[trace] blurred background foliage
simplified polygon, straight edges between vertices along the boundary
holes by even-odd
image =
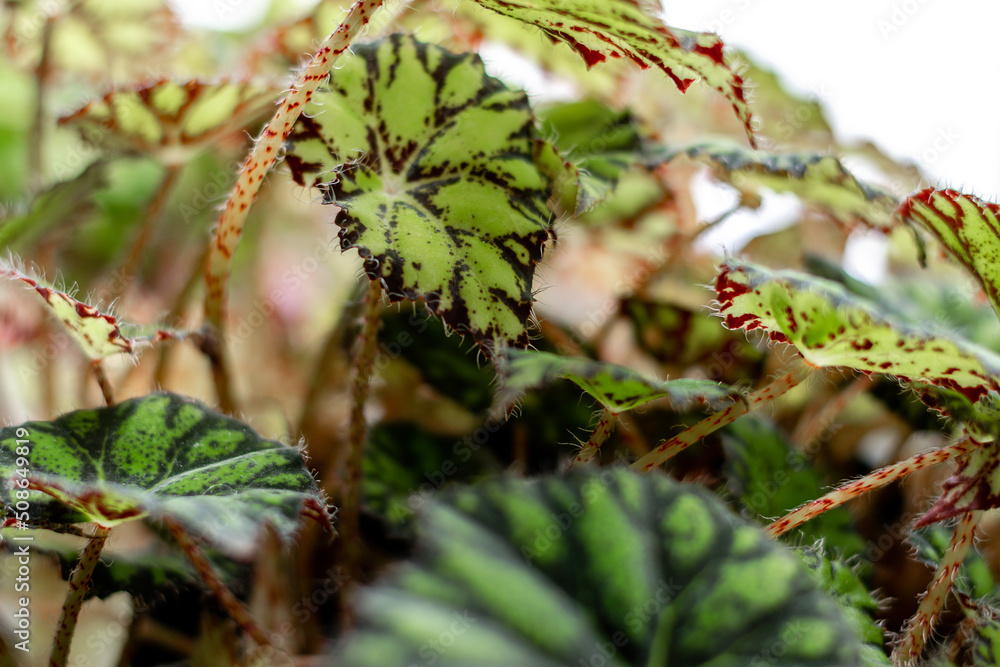
[[[857,191],[829,200],[784,173],[687,149],[697,141],[719,146],[745,145],[744,132],[727,102],[704,86],[680,96],[667,79],[612,61],[589,72],[570,50],[470,4],[417,0],[384,9],[364,39],[379,38],[388,26],[456,51],[488,50],[490,72],[515,86],[528,70],[559,94],[533,101],[541,131],[582,169],[591,206],[574,220],[561,220],[536,277],[534,347],[621,364],[656,378],[703,378],[747,388],[763,385],[789,363],[791,351],[723,329],[708,307],[718,258],[712,238],[739,237],[748,260],[829,276],[908,317],[938,321],[995,350],[997,326],[969,281],[932,249],[922,270],[913,232],[855,212]],[[201,325],[202,265],[210,229],[251,143],[290,81],[289,73],[336,24],[347,3],[326,1],[298,17],[277,1],[261,27],[240,34],[186,30],[160,0],[8,0],[0,6],[0,241],[43,275],[136,322],[186,329]],[[593,426],[598,409],[574,384],[563,380],[524,395],[510,418],[494,405],[495,369],[469,342],[449,334],[416,303],[384,310],[364,472],[365,582],[412,549],[411,518],[426,499],[454,485],[501,473],[526,476],[562,469]],[[319,481],[337,503],[349,407],[349,372],[358,325],[360,260],[338,250],[331,206],[322,206],[279,165],[270,175],[251,214],[230,287],[230,340],[236,392],[244,417],[263,435],[291,444],[304,440]],[[759,414],[722,430],[670,462],[670,475],[705,485],[743,515],[764,524],[831,485],[948,441],[952,431],[891,380],[816,370],[811,379]],[[917,474],[814,521],[786,541],[810,545],[820,540],[848,561],[881,602],[864,606],[890,632],[911,616],[933,570],[914,556],[908,527],[950,471],[944,466]],[[91,665],[165,664],[231,648],[234,628],[187,584],[183,565],[157,560],[174,585],[164,588],[149,568],[135,586],[153,586],[157,593],[142,606],[122,592],[88,605],[78,635]],[[27,292],[5,285],[0,302],[0,412],[6,420],[44,419],[101,401],[86,362]],[[304,533],[294,554],[266,548],[245,593],[264,627],[295,621],[284,648],[295,654],[317,653],[338,630],[342,581],[324,535]],[[749,82],[764,148],[792,155],[838,155],[888,202],[924,184],[918,169],[889,160],[874,144],[843,145],[834,136],[818,102],[787,93],[780,77],[734,52],[732,62]],[[181,341],[143,350],[139,357],[110,360],[108,372],[121,400],[160,388],[215,402],[209,364],[192,343]],[[678,414],[656,401],[625,415],[600,454],[604,463],[636,458],[705,413]],[[864,285],[843,270],[846,248],[875,229],[887,235],[889,279],[879,286]],[[33,573],[38,585],[35,636],[42,647],[63,598],[59,556],[67,547],[53,544],[50,559]],[[977,596],[996,595],[995,519],[986,519],[981,559],[969,564]],[[114,553],[147,553],[151,537],[131,526],[111,546]],[[970,595],[950,602],[948,621],[960,626]],[[920,538],[920,554],[932,560],[941,540],[932,532]],[[12,557],[0,568],[0,598],[11,595]],[[706,218],[704,201],[727,202],[723,214]],[[824,186],[840,167],[834,162],[815,177]],[[776,201],[791,209],[791,216],[768,215]]]

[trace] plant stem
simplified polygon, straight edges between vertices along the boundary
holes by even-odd
[[[256,197],[265,175],[275,163],[283,144],[303,110],[320,84],[327,79],[331,67],[338,57],[348,49],[353,39],[369,22],[384,0],[357,0],[344,20],[333,33],[326,38],[309,64],[299,75],[290,92],[282,101],[277,112],[257,139],[251,152],[243,163],[239,176],[216,226],[205,266],[206,295],[205,312],[208,327],[216,330],[216,336],[206,336],[206,342],[217,347],[205,351],[213,361],[213,367],[225,372],[228,366],[222,346],[226,305],[226,292],[233,259],[243,231],[250,207]],[[215,373],[217,384],[220,379],[219,373]]]
[[[670,439],[662,441],[655,449],[632,464],[632,468],[641,472],[646,472],[661,465],[691,445],[763,404],[780,396],[798,384],[805,377],[806,371],[799,367],[766,386],[731,405],[724,410],[709,417]]]
[[[909,621],[903,638],[893,651],[892,663],[897,666],[913,664],[918,660],[940,614],[959,568],[972,544],[976,528],[984,512],[980,509],[964,514],[955,531],[949,548],[938,567],[932,581],[913,618]]]
[[[54,640],[52,653],[50,659],[50,667],[62,667],[66,665],[73,636],[84,598],[89,588],[89,584],[111,529],[98,526],[95,530],[93,536],[83,549],[78,564],[71,574],[67,596],[65,600]]]
[[[359,344],[352,381],[352,405],[350,418],[348,451],[345,463],[341,507],[337,515],[341,518],[341,543],[346,551],[348,572],[352,579],[356,573],[354,568],[358,563],[360,533],[359,518],[362,493],[361,489],[364,445],[367,433],[367,427],[364,410],[370,391],[370,383],[377,354],[377,332],[381,322],[379,310],[382,292],[379,281],[371,281],[367,290],[362,329],[359,335]]]
[[[265,175],[276,160],[284,142],[303,109],[321,83],[327,79],[331,65],[349,46],[352,39],[369,20],[371,15],[381,5],[381,0],[359,0],[351,8],[346,19],[321,45],[310,63],[299,75],[289,93],[281,102],[278,110],[256,141],[253,148],[243,164],[237,181],[220,217],[211,243],[205,272],[208,291],[206,297],[206,318],[216,326],[221,328],[225,310],[225,294],[233,256],[241,238],[250,206],[255,199]]]
[[[220,580],[211,564],[194,541],[183,527],[172,519],[166,518],[165,522],[172,535],[189,559],[202,580],[209,588],[230,617],[260,646],[273,646],[272,640],[251,616],[246,608]]]
[[[604,410],[601,415],[599,420],[587,443],[585,443],[571,465],[588,463],[594,460],[599,452],[600,448],[610,435],[615,427],[617,420],[617,416],[609,410]]]
[[[856,497],[909,475],[921,469],[936,465],[973,449],[976,445],[971,440],[967,439],[955,444],[929,452],[922,453],[900,462],[882,468],[858,479],[844,484],[821,497],[802,505],[768,526],[765,531],[772,537],[778,537],[807,521]]]
[[[45,89],[51,67],[51,45],[56,16],[47,16],[42,27],[39,62],[36,67],[35,77],[37,82],[35,101],[35,106],[31,137],[29,141],[28,169],[29,183],[29,188],[41,188],[44,181],[44,177],[42,160],[44,141],[44,128],[47,120],[45,106]]]
[[[93,370],[97,381],[100,387],[107,406],[113,406],[115,402],[113,388],[104,370],[100,360],[94,360],[91,364]]]
[[[126,291],[136,275],[146,246],[161,217],[167,201],[174,188],[181,170],[181,165],[171,163],[166,166],[166,170],[150,205],[141,229],[130,250],[121,270],[121,279],[116,281],[116,285],[109,294],[108,301],[113,302],[120,298]]]

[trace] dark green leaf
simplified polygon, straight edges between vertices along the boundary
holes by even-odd
[[[333,658],[340,667],[422,664],[431,661],[444,667],[609,665],[752,665],[754,660],[774,660],[783,665],[857,665],[860,643],[832,600],[818,590],[796,557],[767,539],[759,529],[746,524],[702,488],[679,484],[659,475],[642,476],[622,470],[573,471],[568,476],[531,481],[507,479],[455,492],[443,500],[430,503],[418,522],[421,547],[414,559],[359,596],[359,627]]]
[[[0,488],[0,497],[9,514],[31,526],[36,522],[65,523],[91,520],[107,527],[132,520],[170,518],[227,555],[246,558],[253,551],[260,526],[270,521],[284,538],[291,538],[298,529],[300,515],[306,513],[326,522],[326,507],[299,450],[262,438],[243,423],[220,414],[195,401],[169,393],[156,393],[111,407],[67,413],[50,422],[29,422],[0,430],[0,478],[14,480],[14,486]],[[23,517],[15,494],[28,488],[28,509]]]
[[[743,506],[765,521],[777,519],[802,504],[823,495],[826,486],[818,473],[808,460],[788,443],[776,426],[761,419],[745,417],[726,427],[721,433],[722,442],[726,457],[726,469],[729,490]],[[823,540],[828,547],[844,557],[860,555],[865,551],[865,544],[855,529],[850,514],[845,507],[839,507],[828,511],[801,526],[798,532],[789,534],[789,539],[795,543],[810,544]]]

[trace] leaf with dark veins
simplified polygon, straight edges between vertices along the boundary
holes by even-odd
[[[667,398],[675,409],[682,409],[697,403],[716,409],[720,408],[735,398],[736,394],[725,386],[709,380],[684,378],[661,381],[649,378],[624,366],[585,358],[564,356],[540,351],[506,349],[497,361],[502,384],[497,401],[506,408],[514,403],[521,394],[560,379],[571,380],[602,405],[605,409],[615,413],[631,410],[657,399]]]
[[[550,233],[550,181],[534,162],[534,122],[526,94],[506,89],[500,81],[486,75],[478,55],[457,55],[400,34],[355,49],[355,58],[332,73],[329,86],[318,91],[289,136],[286,161],[296,182],[321,189],[326,202],[341,207],[336,218],[342,250],[357,248],[370,279],[381,281],[391,301],[420,299],[452,329],[489,348],[494,341],[524,346],[528,341],[526,325],[531,310],[533,273]]]
[[[867,373],[877,372],[892,375],[906,382],[923,382],[960,392],[972,403],[1000,387],[1000,355],[950,333],[946,335],[913,323],[903,324],[884,317],[877,305],[849,292],[839,284],[795,271],[776,271],[731,258],[723,263],[715,285],[719,313],[728,329],[764,330],[772,341],[792,344],[809,364],[818,367],[848,367]]]

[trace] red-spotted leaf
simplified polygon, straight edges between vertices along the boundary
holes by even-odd
[[[984,201],[973,195],[963,194],[950,189],[936,190],[931,188],[923,190],[909,197],[898,209],[902,218],[918,223],[933,233],[941,242],[980,282],[995,311],[1000,315],[1000,205]]]
[[[93,362],[122,353],[134,353],[138,347],[155,341],[170,340],[180,340],[186,337],[186,332],[161,329],[151,326],[140,326],[121,322],[115,317],[77,299],[65,292],[52,287],[8,264],[0,263],[0,277],[22,282],[30,287],[44,299],[51,312],[60,322],[68,333],[79,345],[86,357]]]
[[[123,336],[115,317],[101,312],[96,308],[86,304],[61,291],[49,286],[9,265],[0,264],[0,276],[25,283],[32,288],[43,298],[53,314],[62,324],[71,337],[78,343],[86,356],[92,360],[98,360],[121,353],[130,353],[134,351],[133,341]]]
[[[794,271],[776,271],[734,259],[727,259],[722,265],[715,287],[721,315],[727,329],[764,330],[772,341],[791,343],[809,364],[819,367],[848,367],[868,373],[877,372],[895,376],[901,380],[923,382],[959,392],[974,402],[992,390],[1000,389],[1000,356],[953,334],[941,334],[913,323],[900,323],[884,317],[877,305],[849,292],[840,284]]]
[[[749,106],[745,97],[743,79],[724,61],[722,40],[715,34],[693,32],[667,27],[637,0],[476,0],[478,4],[498,13],[537,27],[552,40],[566,43],[578,53],[590,67],[611,58],[630,60],[643,69],[653,67],[662,70],[683,93],[696,80],[700,78],[730,101],[737,116],[744,126],[751,144],[756,145]]]

